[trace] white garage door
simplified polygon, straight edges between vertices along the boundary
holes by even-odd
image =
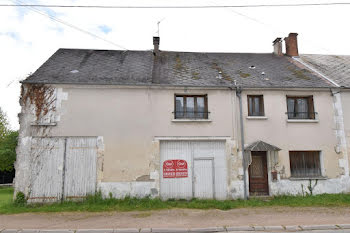
[[[160,196],[164,199],[174,198],[179,199],[183,198],[188,199],[195,197],[198,198],[209,199],[213,198],[220,199],[227,199],[227,166],[225,152],[225,141],[161,141],[160,146],[161,161],[160,162]],[[163,174],[164,162],[169,161],[178,161],[183,160],[187,162],[187,177],[184,177],[175,175]]]

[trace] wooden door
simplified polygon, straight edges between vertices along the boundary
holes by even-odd
[[[267,159],[266,152],[251,152],[252,158],[252,162],[250,166],[249,167],[249,189],[250,195],[269,195],[268,184],[267,163]]]
[[[64,186],[64,198],[68,200],[80,199],[86,196],[95,194],[96,189],[97,163],[97,137],[68,137],[66,143],[66,159],[65,163]]]

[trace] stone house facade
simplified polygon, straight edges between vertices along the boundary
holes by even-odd
[[[31,202],[57,201],[64,199],[80,199],[99,190],[106,197],[122,198],[126,196],[172,198],[237,199],[257,195],[305,194],[310,192],[310,186],[313,193],[337,193],[350,191],[348,146],[350,122],[346,122],[346,114],[350,114],[350,106],[344,107],[345,91],[330,78],[317,71],[298,54],[297,34],[291,33],[286,39],[286,54],[282,54],[282,38],[277,38],[273,43],[275,52],[268,54],[172,52],[159,50],[159,38],[154,38],[154,51],[129,51],[60,49],[32,75],[22,82],[19,144],[17,150],[15,190],[23,192]]]

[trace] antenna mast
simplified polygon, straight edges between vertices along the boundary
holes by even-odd
[[[156,31],[157,37],[160,37],[160,24],[165,18],[162,19],[157,22],[157,33]]]

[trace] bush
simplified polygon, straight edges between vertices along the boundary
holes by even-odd
[[[17,192],[16,197],[14,201],[14,204],[18,206],[24,206],[27,202],[26,198],[23,192]]]

